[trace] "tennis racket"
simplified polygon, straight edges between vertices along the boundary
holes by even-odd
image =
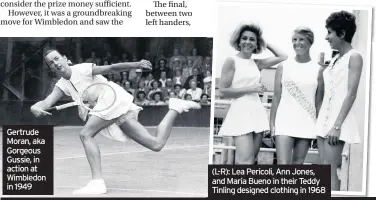
[[[115,83],[109,82],[107,83],[101,82],[92,84],[85,88],[81,94],[79,94],[79,98],[76,101],[60,105],[45,109],[46,112],[59,111],[68,108],[76,106],[80,106],[90,111],[95,112],[99,112],[104,111],[108,109],[115,104],[116,100],[116,93],[114,87]]]

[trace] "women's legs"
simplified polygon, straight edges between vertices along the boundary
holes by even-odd
[[[257,162],[257,158],[259,153],[262,142],[263,137],[264,133],[262,132],[260,133],[254,134],[254,143],[255,159],[255,163]]]
[[[320,163],[320,164],[324,164],[324,145],[325,139],[321,137],[318,136],[317,139],[317,146],[319,155]]]
[[[235,136],[234,139],[234,143],[236,148],[235,159],[235,164],[238,165],[246,164],[247,165],[253,165],[255,162],[255,156],[256,154],[254,146],[254,133],[250,133],[248,134],[239,136]]]
[[[276,142],[277,160],[277,164],[282,165],[291,164],[291,160],[293,147],[294,143],[294,138],[287,136],[281,135],[277,135],[276,138]]]
[[[114,123],[114,120],[104,120],[96,116],[92,115],[88,120],[87,122],[81,131],[79,135],[81,140],[88,160],[92,173],[92,179],[102,179],[101,166],[100,149],[94,138],[97,133],[104,128],[105,128]]]
[[[341,182],[340,181],[337,172],[337,168],[341,165],[342,159],[342,154],[343,148],[345,143],[342,141],[337,145],[331,145],[329,144],[327,139],[323,140],[325,139],[318,137],[318,144],[319,152],[321,151],[323,160],[322,164],[329,165],[331,166],[331,190],[334,191],[339,191]]]
[[[310,143],[311,140],[309,139],[299,138],[295,138],[295,143],[293,151],[292,161],[291,164],[303,164],[305,160],[309,149]]]
[[[91,169],[92,175],[92,179],[87,186],[80,189],[74,191],[74,194],[82,195],[83,194],[103,194],[107,192],[107,189],[104,182],[102,178],[101,163],[100,151],[99,147],[94,138],[99,131],[107,127],[112,124],[116,120],[104,120],[96,116],[92,115],[88,120],[84,127],[81,131],[79,135],[83,145],[87,159],[89,163]]]
[[[120,125],[121,130],[128,136],[135,141],[145,147],[151,150],[155,151],[159,151],[163,148],[167,141],[171,133],[172,128],[175,120],[179,114],[178,112],[173,110],[169,110],[157,128],[155,136],[148,132],[148,130],[135,119],[129,119],[124,122]]]
[[[124,133],[132,139],[145,147],[154,151],[160,151],[165,145],[171,133],[172,128],[175,121],[178,116],[183,112],[192,109],[201,109],[200,105],[192,101],[188,101],[172,98],[171,97],[169,104],[170,109],[158,126],[156,131],[155,136],[149,133],[147,129],[137,121],[137,116],[131,117],[126,120],[119,126]]]

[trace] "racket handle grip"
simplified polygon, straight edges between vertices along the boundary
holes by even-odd
[[[56,107],[51,107],[53,108],[44,109],[44,111],[49,112],[56,111],[57,110]]]

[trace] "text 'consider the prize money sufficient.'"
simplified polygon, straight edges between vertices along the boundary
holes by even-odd
[[[57,1],[53,2],[40,2],[38,1],[33,3],[29,2],[21,3],[23,2],[2,2],[1,4],[8,7],[16,7],[16,5],[22,5],[26,7],[32,6],[48,8],[43,11],[24,10],[8,9],[8,15],[12,17],[39,17],[32,20],[30,18],[3,20],[1,20],[1,25],[72,25],[109,25],[112,21],[111,25],[123,25],[123,21],[124,17],[128,18],[132,18],[132,11],[122,9],[131,7],[130,2],[124,2],[105,0],[107,1],[95,2],[61,2]],[[79,17],[115,17],[111,20],[105,19],[97,19],[94,24],[94,18],[87,20],[88,19],[78,21]],[[59,8],[81,8],[84,10],[63,10]]]

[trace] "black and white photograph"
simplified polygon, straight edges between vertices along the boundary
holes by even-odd
[[[137,38],[99,37],[14,37],[0,38],[0,125],[53,125],[53,140],[54,154],[54,196],[149,197],[207,197],[207,171],[209,159],[209,147],[212,75],[212,53],[213,39],[204,37],[144,37]]]
[[[216,28],[214,36],[213,63],[213,75],[215,79],[215,89],[213,101],[214,107],[210,155],[212,164],[245,165],[330,165],[331,182],[330,186],[333,195],[365,195],[366,187],[368,122],[369,115],[371,31],[372,9],[367,7],[335,6],[234,2],[218,2],[216,9]]]

